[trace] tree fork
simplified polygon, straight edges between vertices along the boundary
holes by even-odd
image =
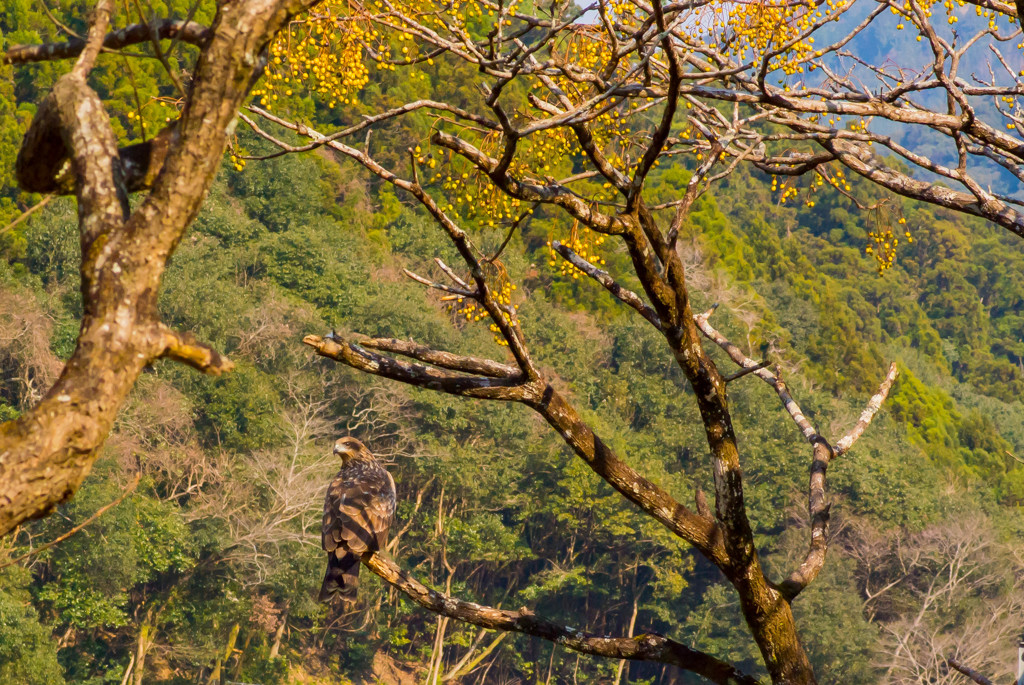
[[[273,35],[295,14],[312,3],[302,0],[249,0],[220,5],[213,26],[203,33],[195,77],[180,121],[149,143],[120,150],[101,102],[85,80],[104,42],[113,2],[100,0],[85,44],[66,52],[52,51],[51,57],[81,55],[71,72],[61,77],[39,109],[19,152],[17,176],[24,189],[52,188],[57,192],[73,192],[77,196],[82,254],[81,277],[84,315],[75,351],[55,384],[39,403],[14,420],[0,424],[0,536],[27,520],[42,516],[75,493],[92,466],[122,404],[145,365],[166,356],[212,374],[230,370],[232,362],[187,334],[174,333],[160,323],[155,306],[167,261],[196,214],[217,169],[240,106],[261,64],[260,56]],[[152,188],[133,213],[128,214],[127,191]]]

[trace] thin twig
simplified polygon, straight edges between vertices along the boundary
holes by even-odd
[[[466,290],[470,290],[472,287],[467,282],[462,279],[438,257],[435,257],[434,261],[443,272],[454,282]]]
[[[431,288],[440,290],[454,294],[460,297],[478,299],[479,293],[471,290],[458,288],[432,281],[417,274],[403,267],[402,271],[407,277]]]
[[[11,230],[24,221],[35,212],[45,207],[55,196],[54,194],[48,194],[38,203],[29,209],[25,211],[9,224],[0,230],[0,236]]]
[[[500,256],[519,226],[528,216],[532,216],[533,212],[539,207],[539,203],[535,203],[532,208],[520,215],[512,224],[504,240],[492,257],[482,259],[482,261],[492,263]]]
[[[121,503],[127,496],[133,492],[140,480],[141,474],[136,475],[125,490],[118,498],[99,509],[84,521],[53,540],[29,551],[18,557],[0,564],[0,569],[19,563],[30,557],[42,552],[66,540],[97,519],[107,511]]]
[[[746,367],[730,375],[723,377],[723,380],[727,383],[738,379],[752,372],[765,368],[770,365],[770,361],[765,360],[752,366]]]

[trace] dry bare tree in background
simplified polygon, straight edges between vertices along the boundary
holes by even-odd
[[[885,536],[866,525],[854,525],[851,533],[844,536],[845,553],[858,563],[858,577],[867,616],[883,630],[885,648],[882,653],[885,681],[901,685],[925,682],[954,684],[963,681],[963,676],[949,667],[951,659],[978,672],[1013,678],[1012,663],[1001,662],[994,656],[1019,635],[1022,601],[1020,560],[1014,558],[1012,548],[996,541],[990,521],[984,515],[963,517],[910,534],[900,531]],[[999,587],[1012,587],[1012,593],[1000,594]]]
[[[166,356],[215,374],[231,368],[221,355],[160,324],[154,306],[165,263],[198,210],[248,91],[267,64],[267,78],[242,120],[283,153],[328,147],[413,197],[447,237],[465,263],[456,268],[438,260],[438,277],[408,276],[449,296],[469,318],[486,318],[511,356],[503,361],[458,355],[409,342],[347,334],[305,338],[317,352],[368,374],[470,398],[522,403],[542,416],[589,467],[635,505],[702,553],[731,582],[773,683],[816,682],[795,626],[790,605],[824,565],[829,540],[826,471],[833,459],[848,452],[881,406],[897,374],[891,366],[857,423],[834,441],[821,434],[805,417],[776,368],[748,356],[713,327],[709,312],[695,312],[678,241],[695,201],[715,182],[746,162],[774,175],[781,197],[812,203],[818,185],[855,197],[844,174],[855,173],[892,192],[985,219],[1024,236],[1015,187],[992,189],[986,179],[1021,179],[1024,145],[1013,132],[1021,121],[1015,9],[995,0],[978,0],[975,27],[962,35],[955,3],[766,0],[757,3],[601,1],[585,7],[558,1],[545,6],[477,0],[436,4],[430,0],[319,4],[307,15],[300,0],[245,0],[221,5],[211,28],[169,18],[106,33],[112,3],[100,2],[87,41],[9,49],[6,58],[14,63],[78,57],[74,68],[42,103],[19,156],[18,180],[26,191],[76,193],[80,214],[84,315],[78,346],[60,378],[33,410],[0,427],[0,533],[46,511],[76,490],[142,367]],[[706,432],[714,502],[698,491],[689,507],[637,472],[599,437],[533,359],[501,261],[478,251],[462,217],[473,211],[514,231],[535,207],[562,214],[593,238],[550,245],[568,273],[591,278],[658,331],[689,383]],[[785,578],[769,578],[762,568],[744,503],[740,454],[728,401],[728,384],[751,374],[770,384],[800,431],[809,453],[807,554]],[[200,47],[181,119],[146,145],[119,150],[100,102],[85,80],[98,51],[171,37]],[[490,608],[439,595],[376,554],[364,560],[375,572],[423,606],[445,617],[537,635],[584,653],[670,663],[719,683],[756,682],[727,663],[660,635],[600,637],[528,613]],[[435,64],[442,59],[478,75],[478,99],[415,99],[323,134],[266,107],[301,81],[344,103],[368,80],[364,61],[389,70]],[[412,113],[436,115],[428,150],[371,154],[368,135],[375,125]],[[660,162],[684,154],[691,160],[691,173],[673,198],[651,198],[648,177]],[[920,63],[866,62],[850,50],[855,41],[902,30],[901,54]],[[613,240],[629,253],[632,274],[608,274],[591,245]],[[891,232],[876,237],[878,268],[886,268],[901,237]],[[946,152],[929,158],[903,141],[917,132]],[[720,371],[704,342],[722,349],[739,370]],[[549,172],[554,159],[573,159],[573,172],[558,179]],[[145,192],[131,212],[126,193]],[[627,277],[642,293],[621,285]]]

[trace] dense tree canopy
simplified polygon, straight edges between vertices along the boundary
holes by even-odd
[[[775,682],[947,679],[946,658],[999,674],[1021,595],[1020,562],[1008,551],[1024,486],[1015,454],[1022,446],[1019,239],[970,217],[1020,232],[1013,189],[1017,181],[1016,76],[1000,45],[1020,39],[1010,7],[979,7],[976,33],[963,40],[953,2],[942,26],[918,3],[613,5],[380,4],[264,5],[132,9],[69,26],[19,4],[0,20],[8,54],[7,78],[8,159],[22,189],[7,180],[3,326],[4,518],[8,530],[76,490],[113,425],[95,488],[67,506],[67,520],[84,520],[136,473],[141,489],[52,550],[28,558],[36,573],[12,577],[13,624],[27,640],[0,663],[43,682],[67,679],[194,677],[195,668],[281,678],[285,635],[349,673],[390,652],[424,664],[431,679],[511,674],[595,680],[630,677],[622,662],[583,665],[539,642],[479,631],[448,619],[539,636],[584,653],[638,660],[635,677],[673,681],[670,664],[720,682],[767,673]],[[331,466],[318,444],[345,428],[398,461],[400,529],[388,558],[366,559],[377,574],[439,617],[432,620],[383,593],[347,615],[327,617],[312,604],[316,501]],[[362,381],[303,358],[297,338],[336,326],[339,334],[305,339],[320,352],[360,371],[451,394],[523,403],[557,429],[553,434],[520,411]],[[929,47],[923,67],[854,57],[850,46],[878,34],[889,17]],[[167,367],[141,374],[160,355],[227,376],[212,384]],[[52,517],[14,537],[29,548],[70,531]],[[997,56],[1005,76],[960,76],[978,50]],[[77,194],[82,261],[69,234],[70,209],[51,194]],[[226,145],[230,156],[204,212],[198,208]],[[941,588],[919,582],[946,569],[972,569]],[[120,544],[116,559],[85,537],[97,529]],[[164,278],[164,265],[195,215],[197,224]],[[486,605],[444,601],[419,583],[423,574],[446,594]],[[47,643],[37,611],[67,632]],[[229,125],[251,87],[244,132]],[[862,439],[826,485],[826,466]],[[67,30],[90,38],[37,48]],[[982,510],[981,536],[963,532]],[[888,394],[889,411],[865,431]]]

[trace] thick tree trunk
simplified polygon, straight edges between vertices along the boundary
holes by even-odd
[[[227,642],[225,646],[223,654],[219,655],[214,664],[213,670],[207,682],[210,685],[221,685],[222,679],[222,670],[226,665],[233,653],[240,629],[239,624],[234,624],[229,633]]]
[[[730,579],[737,588],[744,617],[761,654],[773,683],[788,685],[816,685],[817,681],[806,653],[799,639],[790,605],[780,592],[767,584],[758,569],[757,582],[751,585],[744,585],[746,578]]]
[[[763,573],[750,536],[734,536],[730,542],[724,526],[705,520],[709,530],[689,524],[686,530],[699,530],[702,534],[693,541],[696,547],[722,569],[737,591],[745,618],[774,683],[790,685],[812,685],[816,683],[811,665],[799,640],[790,605],[784,596],[769,584]],[[585,461],[607,481],[631,500],[658,501],[661,492],[653,485],[648,489],[622,472],[629,467],[619,461],[583,421],[574,408],[549,387],[542,393],[543,403],[530,403],[552,425]],[[677,527],[680,522],[679,510],[663,507],[655,509],[656,517]],[[738,470],[730,476],[728,471],[722,472],[721,478],[742,478]]]

